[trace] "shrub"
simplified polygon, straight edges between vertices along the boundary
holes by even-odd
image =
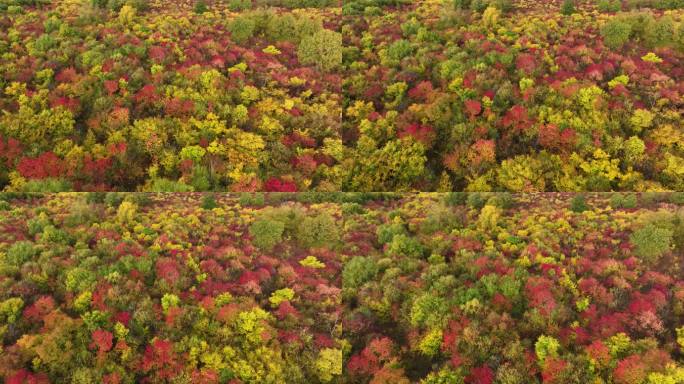
[[[37,215],[31,219],[27,220],[27,227],[29,235],[34,236],[39,233],[42,233],[45,227],[51,224],[50,220],[44,212],[40,212],[42,213],[37,213]]]
[[[425,146],[419,142],[411,139],[389,140],[379,148],[369,146],[355,155],[358,160],[358,172],[352,176],[352,180],[347,188],[368,191],[386,191],[390,190],[397,192],[412,190],[414,184],[425,174],[427,158]],[[364,136],[360,142],[369,143],[369,137]]]
[[[284,230],[283,234],[289,237],[296,238],[300,225],[306,218],[304,211],[298,204],[294,206],[268,207],[260,212],[259,219],[277,221],[284,224]],[[269,196],[269,200],[283,195],[277,193],[276,196]]]
[[[368,6],[363,9],[363,15],[371,17],[372,16],[380,16],[383,14],[383,10],[379,7],[375,6]]]
[[[664,202],[668,200],[668,196],[666,193],[658,192],[643,192],[640,196],[641,201],[644,206],[648,206]]]
[[[208,191],[212,189],[212,175],[207,167],[197,165],[193,167],[192,177],[190,181],[191,190],[198,191]]]
[[[284,301],[289,301],[293,299],[295,294],[294,290],[290,288],[284,288],[275,291],[270,295],[269,301],[273,307],[277,307]]]
[[[332,381],[334,377],[342,375],[343,371],[343,354],[341,349],[324,348],[320,351],[315,363],[316,370],[321,382],[326,383]]]
[[[601,34],[603,37],[605,45],[614,50],[620,49],[629,39],[632,31],[631,25],[623,21],[613,18],[604,25],[601,29]]]
[[[117,210],[117,221],[122,224],[126,225],[134,222],[137,211],[137,205],[133,203],[128,201],[123,201],[119,206]]]
[[[305,258],[299,261],[299,264],[303,266],[315,269],[321,269],[326,267],[326,265],[320,261],[314,256],[310,255]]]
[[[239,198],[239,204],[242,206],[263,206],[265,203],[265,197],[263,193],[242,193]]]
[[[128,26],[132,24],[136,16],[136,9],[131,6],[127,5],[125,5],[120,9],[118,17],[119,23],[125,26]]]
[[[412,304],[409,317],[411,325],[415,326],[442,327],[445,316],[449,309],[445,299],[428,293],[425,293],[415,299]]]
[[[470,9],[473,11],[480,13],[484,12],[486,8],[487,8],[489,4],[489,0],[470,0]]]
[[[464,192],[451,192],[447,194],[446,195],[444,199],[446,204],[449,206],[463,205],[465,204],[468,197],[468,193]]]
[[[643,383],[646,379],[648,367],[640,355],[633,354],[617,362],[616,366],[613,372],[613,379],[615,384],[634,384]]]
[[[408,21],[404,23],[401,25],[401,29],[403,34],[403,36],[407,37],[416,34],[420,28],[422,24],[414,17]]]
[[[675,192],[671,194],[669,199],[671,203],[679,205],[684,205],[684,192]]]
[[[330,214],[323,213],[313,217],[308,217],[303,220],[297,229],[296,237],[301,246],[310,247],[332,246],[337,241],[339,236],[338,232],[339,230],[334,219]]]
[[[415,238],[409,236],[405,234],[396,234],[392,239],[386,252],[390,255],[397,255],[418,258],[423,257],[424,249],[421,243]]]
[[[490,2],[492,5],[503,12],[506,12],[510,11],[513,7],[513,0],[494,0]]]
[[[143,190],[147,192],[193,192],[193,187],[179,181],[175,181],[164,178],[154,178],[145,186]]]
[[[630,235],[630,240],[634,247],[635,254],[642,259],[649,265],[655,265],[663,254],[670,250],[673,236],[673,231],[670,229],[658,227],[653,224],[647,224]]]
[[[92,300],[92,292],[88,291],[84,291],[74,299],[73,306],[76,311],[80,313],[86,313],[90,308]]]
[[[624,156],[626,164],[634,164],[639,162],[643,157],[645,152],[646,146],[644,142],[639,138],[635,136],[631,136],[629,139],[624,142]]]
[[[93,7],[105,8],[107,6],[108,0],[91,0],[90,3]]]
[[[168,313],[169,308],[176,307],[180,306],[180,298],[174,294],[168,294],[168,293],[163,295],[161,299],[161,305],[164,312],[164,313]]]
[[[129,5],[130,5],[140,12],[148,10],[150,6],[150,0],[128,0],[125,2]]]
[[[124,193],[125,196],[124,201],[127,201],[139,207],[148,206],[152,201],[150,197],[149,193],[143,193]]]
[[[107,192],[104,198],[104,202],[107,206],[117,208],[124,201],[125,195],[124,193],[112,192]]]
[[[22,309],[24,305],[24,302],[21,298],[17,297],[15,298],[10,298],[4,301],[0,302],[0,324],[12,324],[18,320]],[[0,327],[0,331],[4,331],[3,327]]]
[[[5,263],[13,266],[20,267],[25,263],[29,261],[35,257],[39,253],[33,242],[27,241],[20,241],[12,244],[6,252],[5,257]]]
[[[258,247],[264,250],[269,251],[277,244],[281,241],[285,226],[282,222],[265,219],[258,219],[251,224],[249,228],[249,233],[253,238],[252,242]]]
[[[493,28],[496,26],[501,15],[501,11],[493,6],[489,6],[483,11],[482,17],[483,25],[488,28]]]
[[[377,239],[380,244],[386,244],[392,241],[395,235],[402,234],[407,234],[403,224],[399,223],[392,223],[390,224],[384,224],[378,227],[376,231]]]
[[[72,227],[90,223],[96,219],[95,212],[92,205],[88,203],[84,200],[77,200],[71,207],[69,216],[65,218],[64,225]]]
[[[469,0],[453,0],[453,7],[456,9],[469,9],[471,1]]]
[[[72,191],[73,187],[71,183],[65,180],[52,178],[45,178],[47,179],[35,180],[30,180],[20,187],[20,192],[37,193],[56,193],[61,192]]]
[[[44,34],[35,40],[34,44],[34,48],[39,52],[44,53],[48,51],[53,47],[56,45],[56,41],[51,36],[47,34]]]
[[[599,0],[597,7],[599,11],[604,13],[609,12],[617,12],[621,10],[622,6],[621,1],[619,0]]]
[[[564,0],[563,4],[562,4],[560,12],[564,15],[570,15],[576,12],[574,1],[575,0]]]
[[[572,198],[570,208],[573,212],[580,213],[589,210],[590,208],[586,201],[586,199],[584,195],[578,195]]]
[[[442,344],[443,334],[442,330],[438,329],[434,329],[426,334],[420,342],[418,348],[422,354],[431,357],[436,355],[439,351],[441,344]]]
[[[149,0],[91,0],[90,2],[93,7],[106,8],[118,12],[125,4],[139,11],[146,11],[149,7]]]
[[[266,35],[269,39],[277,41],[288,41],[299,44],[303,37],[310,36],[323,29],[321,19],[302,16],[296,17],[288,13],[280,15],[277,15],[269,19],[266,25]]]
[[[301,41],[298,48],[297,54],[300,62],[305,65],[314,65],[326,72],[334,69],[341,65],[342,61],[342,38],[340,33],[325,29],[321,29],[312,35],[304,37]]]
[[[427,209],[425,220],[420,225],[420,229],[421,233],[430,234],[440,231],[447,233],[449,233],[452,229],[462,227],[463,224],[461,218],[451,209],[442,204],[435,204]]]
[[[560,348],[560,344],[558,340],[551,336],[541,335],[535,344],[535,353],[538,360],[542,363],[549,357],[558,357],[558,349]]]
[[[637,204],[637,198],[635,194],[622,194],[616,193],[611,196],[610,205],[613,209],[626,208],[636,208]]]
[[[477,209],[478,210],[485,206],[486,202],[487,202],[488,198],[487,194],[481,193],[469,193],[467,199],[467,206],[473,209]]]
[[[662,16],[661,18],[645,27],[644,37],[645,42],[651,47],[658,47],[667,46],[673,43],[676,35],[676,28],[674,20],[671,16]]]
[[[501,193],[496,193],[491,197],[487,200],[486,204],[498,207],[502,209],[507,209],[513,206],[515,201],[514,196],[510,193],[503,192]]]
[[[545,188],[546,179],[542,176],[545,172],[546,165],[539,159],[528,155],[521,155],[502,161],[498,171],[497,180],[500,185],[506,190],[515,192],[536,191],[543,191]]]
[[[88,290],[96,283],[97,279],[94,273],[84,268],[77,267],[68,271],[65,278],[65,286],[67,291],[80,293],[84,291]]]
[[[348,215],[361,214],[365,211],[364,207],[360,204],[352,202],[353,203],[343,203],[342,206],[342,212],[344,215]]]
[[[252,7],[251,0],[230,0],[228,4],[228,8],[232,11],[234,12],[249,9]]]
[[[659,64],[663,62],[663,60],[654,53],[653,52],[649,52],[649,53],[641,57],[642,60],[646,62],[654,63]]]
[[[44,228],[42,233],[40,237],[40,242],[47,244],[59,244],[66,245],[71,244],[72,238],[65,230],[59,229],[52,225],[49,225]]]
[[[94,204],[103,203],[105,198],[107,194],[106,192],[88,192],[86,195],[86,202],[89,204]]]
[[[193,10],[196,14],[202,14],[208,11],[208,7],[205,1],[204,0],[200,0],[195,3]]]
[[[343,288],[357,288],[361,286],[366,282],[374,278],[378,272],[378,267],[373,259],[369,257],[355,256],[345,264],[342,273]]]
[[[636,109],[630,119],[630,123],[636,132],[640,132],[644,129],[652,126],[654,118],[655,118],[654,114],[648,110],[644,109]]]
[[[410,55],[413,50],[411,46],[409,41],[402,39],[395,41],[387,47],[387,54],[388,58],[393,59],[391,60],[399,61],[405,57]]]
[[[204,195],[202,199],[201,206],[203,209],[210,210],[215,208],[218,207],[215,196],[213,195]]]
[[[488,232],[493,231],[497,229],[499,219],[501,215],[501,211],[498,207],[491,205],[486,204],[481,210],[477,220],[477,225],[480,230]]]
[[[242,16],[235,19],[229,24],[228,29],[231,34],[231,38],[237,43],[240,44],[245,42],[251,38],[254,35],[256,26],[255,22],[250,18]]]

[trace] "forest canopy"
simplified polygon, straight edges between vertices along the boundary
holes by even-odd
[[[511,191],[659,191],[684,189],[684,140],[682,114],[684,46],[684,6],[679,0],[581,1],[442,0],[436,1],[373,0],[336,1],[310,0],[208,0],[204,1],[86,0],[71,1],[0,0],[0,184],[6,191],[233,191],[237,192],[352,191]]]
[[[341,194],[291,193],[200,194],[194,193],[146,194],[108,192],[84,194],[0,194],[0,378],[9,383],[335,383],[604,383],[647,384],[680,383],[684,372],[684,194],[502,194],[480,193],[426,194]]]

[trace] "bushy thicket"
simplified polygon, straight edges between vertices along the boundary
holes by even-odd
[[[133,0],[92,0],[79,5],[58,4],[54,7],[19,7],[1,18],[4,33],[0,33],[0,150],[0,186],[12,191],[42,192],[110,190],[164,192],[214,191],[218,190],[288,192],[303,190],[338,191],[341,178],[326,169],[344,157],[338,153],[342,143],[340,127],[339,74],[342,48],[337,19],[323,3],[306,11],[290,11],[251,1],[149,2]],[[317,5],[289,2],[290,7]],[[9,55],[11,45],[20,48]]]
[[[253,0],[257,6],[275,6],[289,8],[319,8],[335,6],[337,4],[337,0]]]
[[[101,8],[105,8],[114,11],[119,11],[124,5],[128,5],[140,11],[144,11],[149,9],[150,5],[150,0],[90,0],[92,5]]]
[[[633,194],[586,194],[574,199],[572,195],[510,195],[454,193],[447,196],[408,198],[403,205],[393,206],[381,215],[376,232],[378,245],[375,250],[349,259],[343,270],[343,298],[348,309],[346,334],[354,345],[345,370],[353,382],[390,380],[395,383],[565,383],[576,382],[655,383],[676,382],[684,371],[678,348],[670,349],[674,336],[663,342],[662,335],[679,333],[683,323],[676,317],[684,313],[681,296],[680,260],[684,247],[672,244],[673,231],[682,232],[681,212],[669,203],[674,194],[653,194],[648,200]],[[420,226],[439,210],[457,224],[426,233]],[[612,284],[615,278],[624,278],[633,283],[617,294]],[[412,253],[392,244],[420,244],[424,252]],[[668,283],[663,292],[646,281],[657,276]],[[511,200],[503,209],[488,203],[497,200]],[[659,356],[659,362],[651,361],[648,356]]]
[[[628,4],[612,14],[595,13],[598,4],[574,1],[505,3],[488,1],[452,1],[444,2],[419,2],[411,6],[384,6],[383,14],[367,13],[351,18],[342,28],[343,41],[344,97],[343,131],[351,132],[355,148],[348,163],[354,170],[343,187],[350,190],[510,191],[515,192],[550,191],[624,191],[679,190],[684,186],[682,152],[665,137],[674,137],[679,144],[684,138],[674,132],[682,125],[678,85],[684,54],[681,11],[662,12],[644,7],[631,9]],[[614,7],[609,2],[600,8]]]
[[[342,11],[344,15],[351,15],[364,13],[370,15],[378,15],[382,14],[382,7],[393,7],[412,3],[408,0],[350,0],[342,2]]]
[[[28,240],[0,240],[0,349],[0,378],[9,383],[34,382],[108,383],[125,382],[197,382],[218,384],[232,381],[281,383],[290,381],[330,383],[343,375],[343,355],[336,323],[339,319],[341,262],[323,243],[309,250],[291,239],[293,225],[303,218],[307,207],[283,208],[274,206],[262,214],[238,206],[238,195],[95,193],[91,194],[48,194],[41,196],[0,195],[16,214],[0,213],[2,221],[11,220],[14,232]],[[285,335],[310,335],[293,344]],[[266,249],[278,245],[281,251],[276,257]],[[206,196],[214,197],[210,208]],[[270,272],[263,267],[268,259]],[[277,238],[285,232],[288,238]]]
[[[602,28],[601,31],[605,44],[610,48],[616,50],[622,48],[624,44],[630,41],[634,41],[639,42],[650,48],[673,46],[677,40],[678,31],[674,19],[670,16],[663,16],[656,19],[650,12],[634,12],[614,15]]]
[[[0,195],[7,208],[0,211],[0,310],[0,377],[10,382],[198,382],[216,384],[234,381],[253,382],[532,383],[598,382],[651,384],[676,383],[684,370],[680,354],[684,329],[684,292],[680,262],[684,248],[684,221],[679,194],[583,194],[583,210],[573,209],[572,194],[525,194],[487,193],[376,195],[376,199],[340,201],[296,201],[296,194],[98,193],[87,194]]]

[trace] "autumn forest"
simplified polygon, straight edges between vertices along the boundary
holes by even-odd
[[[0,372],[7,383],[415,383],[433,384],[550,383],[680,384],[684,377],[684,194],[527,194],[487,193],[413,194],[391,193],[150,194],[110,193],[6,194],[0,202],[0,335],[3,339]]]
[[[0,0],[0,381],[9,384],[290,384],[684,384],[684,0]]]
[[[235,192],[354,191],[655,191],[684,189],[684,139],[682,115],[684,64],[684,17],[679,0],[571,2],[485,0],[423,1],[357,0],[338,5],[324,0],[235,0],[214,2],[121,0],[1,0],[0,5],[0,182],[7,191],[231,191]]]

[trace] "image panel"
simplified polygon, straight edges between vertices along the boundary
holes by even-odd
[[[471,194],[254,193],[232,194],[167,193],[5,194],[0,195],[0,380],[10,383],[92,382],[113,383],[161,382],[178,383],[549,383],[586,382],[645,383],[676,383],[684,370],[684,194],[562,194]]]
[[[680,3],[669,1],[607,1],[418,0],[350,0],[343,2],[344,89],[343,133],[355,167],[345,186],[345,190],[368,191],[499,191],[522,192],[549,191],[618,191],[683,190],[683,144],[684,12]]]
[[[6,191],[23,192],[94,191],[262,191],[337,190],[337,177],[327,169],[335,163],[341,140],[341,64],[340,5],[334,0],[193,0],[189,1],[105,0],[44,1],[0,0],[0,186]]]
[[[345,239],[345,205],[360,210],[360,203],[298,202],[297,196],[251,195],[95,193],[91,194],[0,195],[0,381],[10,383],[328,383],[338,380],[342,373],[342,351],[345,344],[341,336],[342,313],[340,279],[344,255],[362,252]]]
[[[678,382],[684,370],[684,194],[527,194],[521,195],[470,193],[406,195],[390,204],[372,206],[355,238],[365,237],[364,255],[351,257],[344,265],[342,277],[344,311],[343,332],[346,344],[344,378],[349,383],[655,383]]]

